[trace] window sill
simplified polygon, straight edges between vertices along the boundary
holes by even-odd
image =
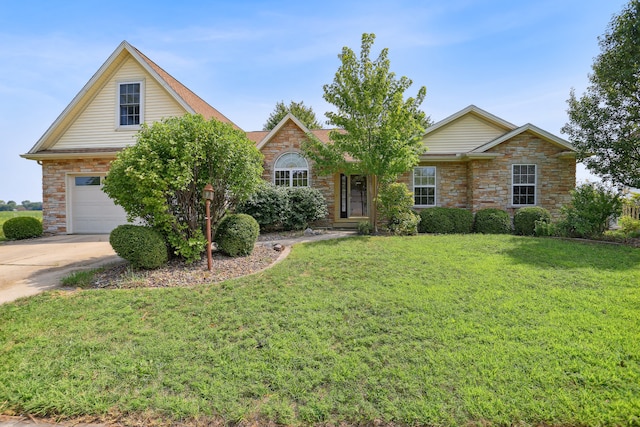
[[[137,131],[141,129],[141,126],[139,125],[120,125],[115,128],[116,131]]]

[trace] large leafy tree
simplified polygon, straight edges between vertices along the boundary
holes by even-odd
[[[613,17],[605,34],[599,38],[599,42],[601,53],[596,57],[592,66],[593,71],[589,76],[590,84],[585,94],[577,98],[573,89],[570,94],[568,111],[569,121],[562,129],[579,151],[579,157],[593,173],[618,185],[640,187],[640,0],[632,0],[619,14]]]
[[[419,107],[426,95],[426,88],[421,86],[416,96],[405,99],[404,93],[412,84],[412,80],[404,76],[399,78],[391,71],[387,48],[383,49],[375,61],[369,57],[376,35],[364,33],[362,37],[361,52],[358,57],[349,47],[344,47],[339,57],[341,64],[335,75],[333,83],[324,86],[324,99],[335,107],[335,111],[327,112],[328,123],[337,127],[330,135],[332,143],[324,144],[310,134],[303,147],[307,156],[313,160],[319,173],[330,173],[363,174],[372,177],[372,196],[376,202],[381,186],[392,181],[418,163],[420,154],[425,150],[421,139],[430,120]],[[372,223],[377,227],[377,210],[374,202],[371,214]]]
[[[287,114],[291,113],[305,125],[309,129],[317,129],[321,128],[321,124],[318,121],[312,107],[305,106],[303,101],[299,102],[291,101],[287,107],[282,100],[276,104],[274,111],[270,115],[267,121],[263,127],[263,130],[273,130],[277,125]]]
[[[241,130],[234,129],[231,125],[214,120],[206,121],[201,115],[188,115],[171,118],[150,125],[143,125],[136,144],[123,150],[112,164],[105,182],[104,192],[125,210],[130,220],[138,218],[159,231],[165,236],[176,254],[191,262],[198,259],[206,247],[206,239],[202,229],[205,215],[202,190],[207,182],[214,186],[214,199],[211,205],[212,224],[217,224],[227,211],[250,196],[261,181],[263,156]]]

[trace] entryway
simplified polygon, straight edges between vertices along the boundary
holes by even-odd
[[[340,174],[340,219],[357,218],[365,218],[369,216],[367,181],[367,176],[363,175],[352,175]]]

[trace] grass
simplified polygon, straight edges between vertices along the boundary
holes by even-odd
[[[104,267],[101,267],[93,269],[88,269],[75,271],[66,276],[61,279],[61,284],[64,286],[79,288],[84,288],[82,289],[90,288],[93,284],[93,280],[96,274],[104,271]]]
[[[19,216],[30,216],[35,217],[42,221],[42,211],[0,211],[0,242],[6,240],[4,233],[2,229],[2,225],[9,219]]]
[[[215,420],[222,422],[271,422],[294,425],[380,422],[407,425],[640,425],[640,250],[627,247],[508,236],[469,235],[465,236],[420,236],[408,238],[361,237],[296,246],[286,260],[261,274],[216,285],[189,288],[51,292],[0,307],[0,413],[27,413],[44,416],[138,419],[163,423]]]

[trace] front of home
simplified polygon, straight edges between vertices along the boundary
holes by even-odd
[[[152,123],[163,118],[193,113],[236,125],[200,98],[139,51],[125,41],[113,53],[28,153],[22,156],[40,162],[43,173],[43,224],[45,232],[51,234],[106,233],[126,221],[126,214],[102,192],[102,184],[111,163],[123,148],[135,143],[135,136],[142,123]],[[424,143],[428,150],[420,159],[419,165],[399,178],[414,194],[416,210],[437,206],[468,208],[473,211],[488,207],[503,209],[513,212],[522,206],[543,206],[557,216],[562,205],[570,202],[570,191],[575,185],[575,151],[568,142],[530,124],[518,127],[474,106],[470,106],[430,127],[425,134]],[[323,226],[351,227],[368,218],[372,204],[370,176],[338,174],[320,176],[314,169],[313,164],[302,155],[301,144],[311,132],[323,142],[329,143],[329,130],[309,130],[294,116],[288,115],[272,131],[246,132],[264,155],[264,180],[283,186],[308,186],[320,189],[327,200],[329,215]]]

